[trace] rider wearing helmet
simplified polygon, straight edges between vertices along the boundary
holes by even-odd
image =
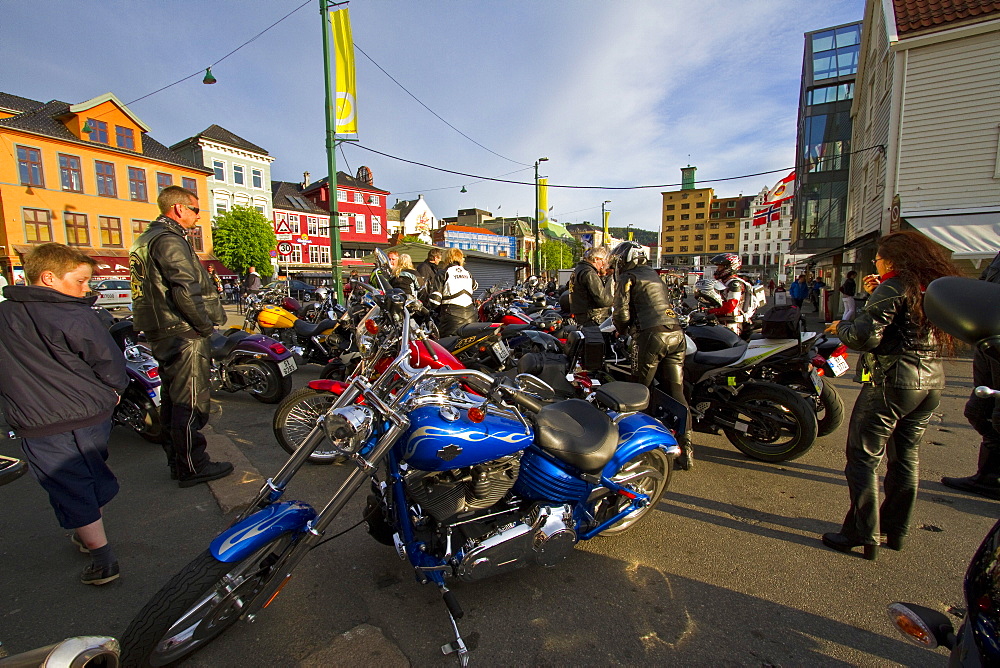
[[[678,318],[672,307],[668,289],[655,270],[648,265],[644,248],[634,241],[619,243],[611,253],[610,264],[617,276],[618,284],[614,305],[613,320],[618,331],[623,334],[629,333],[633,336],[634,351],[632,380],[650,387],[656,378],[662,390],[687,408],[683,384],[683,368],[686,346],[685,337]],[[688,420],[677,440],[683,452],[676,462],[677,469],[689,470],[693,462],[693,453],[690,438],[690,412]]]
[[[717,316],[719,322],[736,333],[741,335],[743,324],[747,319],[743,309],[743,301],[744,291],[750,288],[749,284],[736,275],[742,264],[740,256],[734,253],[721,253],[711,258],[709,262],[717,266],[713,276],[724,285],[724,289],[720,290],[722,303],[720,307],[709,309],[709,313]]]
[[[608,255],[607,247],[600,246],[586,250],[581,260],[577,264],[569,280],[569,294],[570,308],[579,326],[599,325],[609,317],[611,307],[614,302],[614,287],[610,276],[602,276],[606,271]]]

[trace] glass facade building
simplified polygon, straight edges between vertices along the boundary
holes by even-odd
[[[862,23],[857,22],[805,34],[805,41],[799,106],[796,163],[797,182],[791,252],[799,254],[814,254],[842,245],[844,240],[851,144],[851,108],[858,63]]]

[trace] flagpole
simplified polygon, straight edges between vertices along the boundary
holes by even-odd
[[[330,67],[332,49],[330,44],[331,22],[328,8],[347,3],[319,0],[323,27],[323,48],[326,118],[326,144],[328,163],[328,183],[330,223],[331,274],[338,303],[344,304],[344,298],[341,265],[341,252],[337,188],[336,147],[336,117]]]

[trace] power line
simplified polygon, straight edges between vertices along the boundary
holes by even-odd
[[[490,149],[472,138],[453,125],[424,103],[397,80],[355,43],[354,48],[359,51],[373,64],[405,92],[419,104],[449,127],[479,147],[496,156],[513,163],[531,167],[531,165],[504,156]]]
[[[352,143],[352,146],[395,160],[445,173],[468,177],[482,181],[489,181],[516,185],[535,186],[534,181],[525,182],[485,176],[467,173],[435,166],[386,153],[363,145],[359,143]],[[613,186],[558,184],[548,183],[548,188],[612,190],[634,190],[659,188],[683,187],[684,183],[642,185],[628,186]],[[697,179],[694,183],[714,183],[732,181],[794,170],[794,166],[735,176],[712,179]],[[884,151],[884,145],[875,145],[826,159],[821,159],[814,164],[818,165],[827,160],[834,161],[840,160],[844,157],[871,150],[879,150]]]

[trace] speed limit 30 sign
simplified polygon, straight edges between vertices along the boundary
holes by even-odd
[[[278,244],[277,250],[279,254],[283,256],[287,256],[291,254],[293,249],[292,244],[288,242],[282,242]]]

